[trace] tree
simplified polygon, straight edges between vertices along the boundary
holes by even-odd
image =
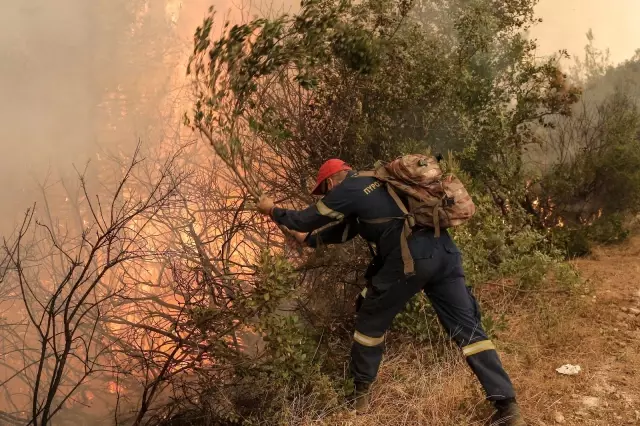
[[[610,53],[609,49],[602,50],[596,47],[594,42],[595,37],[591,28],[586,35],[588,43],[584,48],[584,59],[575,58],[575,64],[571,70],[572,77],[575,81],[588,86],[593,84],[604,76],[609,71],[613,68],[610,59]]]
[[[470,278],[475,282],[524,268],[532,271],[521,285],[536,285],[559,255],[549,247],[546,232],[528,227],[537,218],[526,195],[528,171],[524,168],[523,152],[529,145],[540,144],[539,129],[553,126],[555,117],[570,115],[579,93],[559,70],[557,57],[541,63],[535,56],[535,42],[525,40],[521,32],[535,23],[532,1],[465,1],[445,0],[416,2],[368,1],[356,5],[329,0],[303,2],[297,15],[255,20],[241,25],[224,24],[221,38],[211,36],[215,15],[212,11],[195,33],[194,49],[189,68],[195,99],[192,111],[185,115],[185,122],[202,137],[229,178],[224,182],[237,192],[253,197],[266,189],[285,206],[300,207],[312,201],[306,191],[318,165],[328,157],[339,156],[358,168],[370,167],[374,161],[421,149],[453,150],[460,160],[460,171],[473,190],[480,206],[478,218],[456,235],[471,250]],[[303,327],[311,332],[323,350],[322,331],[331,330],[343,338],[349,335],[335,323],[348,321],[344,311],[321,300],[326,293],[353,296],[362,283],[361,272],[369,254],[357,241],[353,246],[324,250],[315,256],[302,256],[301,271],[314,270],[297,286],[297,309],[305,314]],[[320,366],[329,377],[336,377],[336,358]],[[313,294],[321,282],[327,290]],[[346,346],[349,340],[333,338]]]
[[[80,234],[75,234],[59,222],[36,219],[35,207],[28,211],[12,242],[5,241],[3,253],[7,260],[6,279],[15,284],[13,296],[21,299],[25,322],[20,322],[9,330],[5,344],[7,366],[15,372],[2,383],[9,388],[13,381],[22,381],[27,385],[31,406],[26,422],[35,426],[50,424],[68,402],[76,401],[87,381],[98,373],[108,373],[110,369],[108,361],[114,352],[103,338],[109,333],[104,327],[104,320],[114,308],[114,300],[127,291],[126,271],[140,266],[150,255],[142,233],[161,207],[170,202],[175,187],[169,179],[172,165],[170,161],[157,172],[150,193],[138,193],[130,183],[135,179],[134,170],[141,162],[136,151],[112,197],[92,199],[83,175],[79,175],[85,203],[79,209],[84,209],[85,224]],[[126,193],[124,200],[119,196]]]
[[[198,30],[191,68],[198,100],[190,123],[215,147],[218,155],[251,161],[257,151],[268,163],[252,173],[286,178],[288,191],[304,192],[312,171],[325,158],[338,155],[358,167],[371,166],[375,160],[393,157],[402,152],[430,147],[439,150],[454,150],[462,154],[463,168],[474,175],[475,182],[494,193],[494,201],[505,211],[509,191],[516,199],[511,208],[522,201],[523,176],[522,151],[528,144],[539,143],[534,129],[556,115],[568,115],[580,91],[569,85],[554,58],[542,64],[535,58],[535,43],[524,39],[521,32],[534,23],[532,2],[512,2],[496,8],[492,1],[477,2],[471,7],[454,1],[420,2],[413,10],[411,3],[375,1],[352,7],[326,1],[305,2],[298,18],[260,20],[229,29],[228,35],[215,42],[209,37],[213,16]],[[300,164],[298,158],[310,158],[308,165]],[[274,181],[278,191],[286,189]]]

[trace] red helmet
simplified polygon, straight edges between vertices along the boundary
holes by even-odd
[[[321,195],[322,193],[321,188],[322,184],[325,180],[339,172],[353,169],[343,161],[339,159],[330,159],[325,162],[320,168],[317,175],[316,184],[314,188],[311,193],[313,195]]]

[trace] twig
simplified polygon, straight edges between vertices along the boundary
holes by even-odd
[[[556,290],[533,290],[521,289],[517,287],[503,284],[490,282],[482,283],[482,286],[488,285],[490,286],[499,287],[518,292],[523,293],[530,293],[553,294],[561,293],[565,294],[569,294],[571,290],[564,290],[560,289]]]

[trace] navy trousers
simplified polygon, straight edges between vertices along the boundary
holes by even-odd
[[[436,239],[431,229],[415,232],[410,241],[410,247],[415,263],[415,276],[405,277],[399,248],[387,256],[382,267],[372,279],[358,312],[351,355],[351,373],[356,383],[372,383],[375,379],[383,356],[384,335],[395,317],[415,294],[423,290],[433,306],[441,324],[460,348],[468,364],[482,385],[488,399],[494,401],[516,397],[513,385],[503,367],[493,344],[488,338],[481,324],[481,316],[478,304],[465,282],[460,253],[454,242],[445,231]]]

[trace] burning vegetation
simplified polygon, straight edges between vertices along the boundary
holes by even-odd
[[[377,160],[428,149],[452,152],[450,165],[471,190],[478,211],[469,225],[452,232],[463,250],[467,278],[474,287],[508,278],[520,298],[552,275],[560,286],[570,286],[576,274],[562,261],[578,241],[623,235],[622,217],[640,206],[639,114],[634,103],[619,92],[592,109],[576,107],[580,90],[558,70],[558,57],[543,61],[536,57],[535,42],[523,40],[520,32],[534,24],[533,1],[476,2],[474,7],[457,0],[346,3],[326,0],[303,2],[300,12],[236,25],[221,23],[212,10],[195,32],[188,77],[193,98],[168,108],[170,118],[187,109],[180,134],[197,135],[196,143],[165,139],[159,148],[100,159],[102,167],[79,172],[77,192],[70,186],[43,185],[44,202],[29,210],[13,234],[5,238],[0,257],[0,307],[11,315],[1,319],[0,361],[7,371],[0,379],[6,390],[0,420],[21,424],[86,424],[92,420],[88,407],[99,407],[121,425],[235,424],[301,424],[340,409],[345,386],[344,367],[350,342],[353,299],[360,291],[369,254],[361,242],[309,252],[292,245],[277,227],[255,214],[250,205],[267,189],[283,206],[300,208],[313,200],[307,195],[309,178],[323,159],[339,156],[357,168],[368,168]],[[158,102],[154,78],[130,92],[117,86],[108,91],[102,109],[110,136],[139,117],[138,110]],[[424,299],[417,298],[395,319],[394,332],[401,341],[421,345],[432,332],[429,309]],[[140,36],[146,25],[176,23],[181,3],[136,2],[126,37]],[[523,153],[525,146],[540,144],[545,159],[554,159],[533,173]],[[51,207],[55,197],[65,199],[62,221]]]

